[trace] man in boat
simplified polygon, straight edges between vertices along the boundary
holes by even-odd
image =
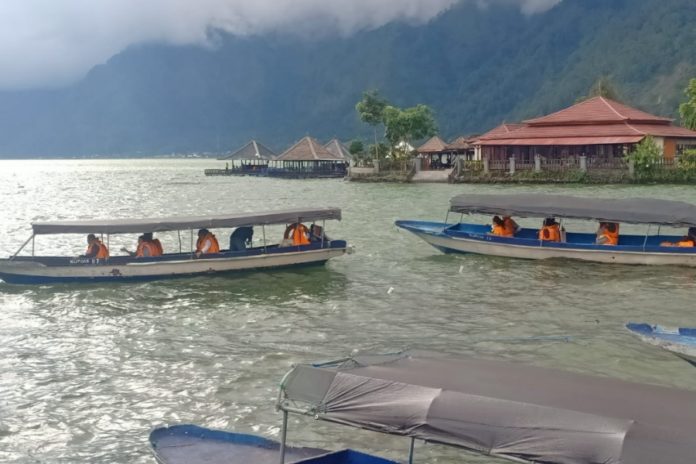
[[[195,253],[199,258],[203,254],[219,253],[220,249],[219,244],[214,234],[213,234],[207,229],[203,228],[198,231],[198,239],[196,245],[196,249]]]
[[[493,235],[507,237],[512,237],[514,234],[509,234],[505,227],[504,222],[500,217],[496,215],[492,218],[491,233]]]
[[[538,239],[542,241],[561,242],[561,231],[560,226],[553,217],[545,218],[542,228],[539,230]]]
[[[519,231],[520,227],[510,216],[504,216],[502,219],[503,223],[503,227],[504,227],[506,232],[506,236],[513,237]]]
[[[603,245],[607,245],[614,246],[619,244],[619,224],[612,222],[600,222],[600,224],[597,233],[596,244]]]
[[[310,242],[322,242],[322,240],[327,241],[331,240],[326,236],[322,227],[316,224],[312,224],[310,227]]]
[[[85,253],[82,257],[88,258],[103,259],[107,259],[109,256],[109,252],[107,247],[93,234],[88,234],[87,239],[88,246]]]
[[[683,247],[696,247],[696,227],[690,227],[687,232],[687,235],[683,237],[677,242],[664,242],[660,243],[660,246]]]
[[[242,251],[251,246],[253,237],[253,227],[247,226],[239,227],[231,234],[230,239],[230,251]]]
[[[148,240],[148,234],[144,234],[138,237],[138,242],[137,247],[135,252],[132,252],[123,247],[121,250],[137,258],[162,256],[160,250],[156,244],[151,240]]]
[[[161,256],[163,253],[163,248],[161,243],[159,239],[155,238],[153,238],[153,234],[154,233],[151,232],[143,234],[145,240],[151,243],[156,249],[157,254],[153,255],[154,256]]]

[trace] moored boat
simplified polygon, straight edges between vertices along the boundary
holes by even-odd
[[[341,220],[341,210],[336,207],[298,210],[274,211],[253,214],[248,213],[189,217],[43,222],[32,224],[33,234],[12,257],[0,260],[0,279],[7,283],[26,284],[152,280],[185,276],[212,275],[229,272],[318,264],[322,264],[331,258],[346,254],[350,249],[345,240],[329,240],[324,233],[324,220]],[[104,243],[108,244],[110,235],[190,230],[191,238],[191,250],[187,252],[182,251],[181,234],[177,252],[148,257],[112,256],[102,259],[64,256],[36,256],[34,252],[34,241],[37,236],[60,234],[98,234],[105,238]],[[195,254],[193,248],[195,229],[221,229],[260,226],[263,236],[263,244],[239,250],[222,249],[216,253]],[[298,245],[285,240],[275,243],[266,241],[266,226],[282,224],[290,226],[310,222],[321,222],[321,235]],[[18,254],[31,242],[31,256]]]
[[[648,227],[645,235],[621,234],[617,245],[601,245],[596,243],[596,234],[586,233],[564,232],[564,240],[559,242],[539,240],[538,235],[540,229],[522,228],[512,237],[493,235],[491,225],[460,222],[456,223],[403,220],[395,221],[397,226],[413,233],[434,247],[446,253],[469,253],[513,258],[536,259],[562,258],[604,263],[656,265],[673,265],[696,266],[696,247],[683,247],[675,245],[682,237],[660,234],[661,227],[696,227],[696,205],[683,202],[642,198],[620,199],[584,198],[570,196],[530,194],[502,195],[474,195],[457,195],[450,200],[449,213],[472,214],[511,216],[527,218],[557,218],[604,221],[613,223],[642,224]]]
[[[289,414],[301,414],[320,420],[411,439],[408,463],[416,462],[416,440],[449,446],[465,451],[521,462],[557,464],[596,464],[600,463],[651,464],[657,463],[684,464],[691,463],[696,452],[696,392],[497,361],[452,358],[426,353],[401,353],[389,355],[358,356],[320,364],[297,365],[282,379],[277,407],[283,414],[280,448],[275,452],[278,463],[294,462],[291,449],[286,444]],[[186,456],[185,462],[192,464],[208,462],[206,453],[190,453],[191,448],[178,446],[174,441],[161,463],[178,464],[180,456]],[[226,463],[257,462],[263,463],[272,461],[241,461],[234,458],[235,447],[229,446]],[[328,455],[324,460],[305,462],[339,463]],[[162,447],[155,446],[155,452],[163,455]],[[157,435],[167,428],[153,431]],[[375,462],[355,460],[354,463]]]
[[[645,323],[627,323],[626,328],[645,342],[661,348],[675,355],[696,367],[696,328],[669,328],[657,325],[652,325]]]

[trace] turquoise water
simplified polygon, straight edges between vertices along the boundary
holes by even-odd
[[[280,417],[274,410],[278,381],[293,363],[340,357],[358,351],[389,351],[412,348],[504,359],[696,390],[696,370],[668,354],[641,343],[621,328],[628,320],[656,322],[666,325],[695,326],[696,269],[608,266],[569,262],[531,262],[482,257],[446,256],[393,225],[395,219],[444,220],[448,198],[462,192],[533,191],[595,196],[647,196],[696,202],[696,189],[686,186],[590,187],[357,184],[336,180],[291,181],[203,176],[203,168],[220,167],[215,160],[0,161],[0,255],[11,255],[30,234],[29,223],[38,220],[179,215],[334,205],[343,209],[343,222],[326,223],[329,236],[348,239],[356,253],[330,261],[325,267],[137,284],[23,287],[0,284],[0,462],[86,462],[153,463],[146,437],[153,426],[185,422],[278,438]],[[407,457],[408,441],[315,422],[310,419],[292,418],[289,439],[296,444],[330,448],[353,447],[398,459]],[[493,459],[473,457],[435,445],[417,445],[418,463],[493,463]],[[36,253],[78,254],[84,250],[84,237],[74,235],[37,238]],[[112,253],[123,245],[132,249],[136,236],[112,237]],[[165,248],[179,248],[176,234],[161,235]],[[573,230],[592,230],[591,224],[571,223]],[[280,238],[280,227],[267,234]],[[217,231],[225,244],[227,231]],[[537,221],[519,221],[533,227]]]

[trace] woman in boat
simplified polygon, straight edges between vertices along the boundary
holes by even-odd
[[[542,241],[561,242],[561,232],[560,225],[556,222],[555,218],[550,217],[545,219],[542,228],[539,230],[538,239]]]
[[[493,235],[507,237],[514,236],[508,233],[505,228],[503,220],[497,215],[492,218],[491,233]]]
[[[603,245],[615,246],[619,244],[619,224],[612,222],[600,222],[599,228],[597,232],[596,244]]]
[[[123,247],[121,250],[127,253],[131,256],[138,258],[149,257],[154,257],[161,256],[162,254],[159,247],[151,240],[148,239],[148,234],[144,234],[138,237],[137,247],[135,252],[132,252]]]
[[[107,247],[93,234],[88,234],[87,239],[88,247],[83,257],[87,258],[106,259],[109,257],[109,252]]]
[[[207,229],[203,228],[198,231],[198,239],[196,245],[196,250],[195,252],[196,256],[201,256],[203,254],[219,253],[220,249],[219,244],[214,234],[213,234]]]
[[[677,242],[664,242],[660,243],[660,246],[681,247],[696,247],[696,227],[690,227],[687,232],[687,235],[683,237]]]

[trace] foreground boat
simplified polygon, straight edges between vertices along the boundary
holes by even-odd
[[[415,462],[415,439],[518,462],[557,464],[596,464],[600,463],[651,464],[659,463],[682,464],[692,463],[696,448],[696,392],[687,391],[503,362],[469,359],[452,359],[433,354],[415,353],[346,358],[335,362],[296,366],[282,379],[277,407],[284,413],[280,445],[275,462],[297,462],[292,449],[286,446],[288,417],[290,413],[307,415],[316,419],[373,431],[410,438],[409,462]],[[172,428],[154,430],[151,437],[157,458],[164,464],[186,463],[197,464],[212,462],[203,448],[192,454],[189,442],[174,441],[168,446],[157,438]],[[223,440],[217,443],[219,453],[226,455],[228,464],[274,462],[265,460],[242,460],[235,458],[236,446],[223,444]],[[307,462],[338,463],[328,455],[324,460]],[[206,434],[219,432],[204,429]]]
[[[505,257],[529,259],[543,259],[562,258],[604,263],[653,265],[673,265],[696,266],[696,247],[664,246],[665,242],[678,242],[682,237],[660,234],[660,226],[684,227],[696,227],[696,205],[682,202],[650,199],[593,199],[556,195],[520,194],[516,195],[459,195],[451,199],[449,212],[464,214],[478,214],[540,218],[553,217],[648,225],[646,235],[621,235],[619,245],[596,245],[596,234],[567,232],[563,243],[538,240],[538,229],[523,228],[512,237],[492,236],[490,226],[481,224],[416,221],[402,220],[396,222],[397,226],[413,233],[434,247],[446,253],[469,253]],[[655,226],[655,235],[650,235],[651,226]]]
[[[288,245],[284,243],[266,244],[265,226],[277,224],[291,224],[341,219],[341,210],[336,208],[276,211],[253,214],[235,214],[195,217],[46,222],[32,224],[33,234],[10,259],[0,259],[0,279],[7,283],[28,284],[153,280],[185,276],[212,275],[229,272],[318,264],[346,253],[349,249],[345,240],[326,240],[323,230],[320,239],[305,245]],[[223,250],[219,253],[196,255],[193,249],[187,252],[181,252],[181,236],[179,236],[179,252],[153,257],[112,256],[105,259],[100,259],[62,256],[34,256],[34,241],[36,236],[52,234],[102,234],[108,243],[110,235],[119,234],[189,230],[192,238],[194,230],[202,228],[234,228],[244,226],[261,226],[265,244],[240,251]],[[18,255],[31,242],[32,256]]]
[[[628,323],[626,326],[632,333],[638,336],[644,341],[648,343],[659,347],[676,355],[696,367],[696,328],[668,328],[660,326],[643,323]]]

